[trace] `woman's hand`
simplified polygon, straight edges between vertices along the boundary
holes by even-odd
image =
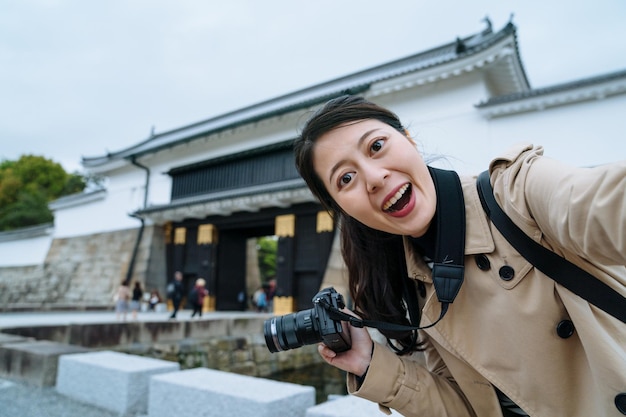
[[[318,351],[323,359],[328,363],[340,369],[351,373],[357,376],[361,376],[365,373],[369,366],[371,359],[373,344],[371,337],[366,329],[354,327],[346,322],[342,322],[342,326],[346,326],[351,338],[351,349],[347,351],[338,353],[333,351],[329,347],[322,343],[318,344]],[[342,309],[344,313],[359,317],[348,309]]]

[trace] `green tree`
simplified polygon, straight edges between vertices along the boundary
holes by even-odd
[[[275,277],[276,273],[277,240],[275,236],[265,236],[257,239],[257,247],[258,261],[262,282],[266,282]]]
[[[54,218],[48,207],[49,202],[62,196],[80,192],[85,188],[87,180],[78,173],[68,174],[60,164],[41,156],[29,155],[23,155],[16,161],[5,160],[0,162],[0,230],[4,231],[51,222]]]

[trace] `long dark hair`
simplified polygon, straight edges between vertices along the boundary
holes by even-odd
[[[347,215],[332,198],[313,167],[313,149],[316,140],[326,133],[342,125],[369,119],[377,120],[390,126],[406,136],[405,129],[396,114],[358,96],[342,96],[329,101],[308,119],[294,145],[296,167],[312,192],[326,209],[334,214],[340,229],[342,255],[348,269],[350,294],[355,304],[355,310],[365,319],[390,322],[408,325],[407,310],[403,298],[403,282],[405,271],[402,237],[373,229]],[[386,337],[397,341],[405,351],[418,350],[412,332],[394,332],[380,330]]]

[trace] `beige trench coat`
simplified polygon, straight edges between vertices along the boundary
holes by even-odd
[[[428,341],[424,365],[409,358],[397,356],[385,346],[375,344],[371,365],[362,386],[358,387],[353,376],[348,377],[348,392],[393,409],[407,416],[502,416],[494,388],[498,387],[532,417],[622,416],[615,404],[616,396],[626,392],[626,325],[571,293],[537,270],[518,254],[489,222],[480,204],[474,178],[462,178],[467,218],[465,280],[457,297],[442,321],[420,335]],[[589,169],[571,168],[542,156],[543,148],[522,144],[491,163],[490,170],[496,198],[507,213],[527,234],[584,269],[626,296],[626,162]],[[439,317],[440,305],[434,293],[430,270],[405,241],[409,276],[425,283],[427,291],[422,312],[421,326],[429,325]],[[570,337],[559,337],[556,326],[569,319],[576,328]],[[514,268],[513,280],[503,280],[498,273],[504,265]],[[480,270],[475,258],[488,259],[491,268]]]

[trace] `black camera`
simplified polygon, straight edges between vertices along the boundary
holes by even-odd
[[[332,309],[341,309],[345,307],[344,298],[334,288],[330,287],[322,290],[314,296],[312,300],[314,308],[269,319],[264,322],[264,333],[267,346],[271,353],[297,348],[306,345],[322,342],[336,352],[348,351],[351,347],[351,341],[345,325],[337,318],[333,318]]]

